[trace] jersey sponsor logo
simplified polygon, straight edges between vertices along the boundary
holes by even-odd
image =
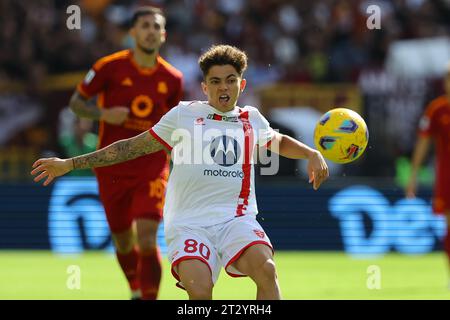
[[[140,118],[144,118],[148,116],[152,113],[154,105],[153,100],[149,97],[146,95],[138,95],[138,96],[134,98],[131,104],[131,110],[134,115]]]
[[[225,116],[217,114],[208,114],[207,119],[219,121],[232,122],[238,122],[238,116]]]
[[[96,74],[94,70],[92,69],[90,69],[86,75],[83,81],[85,84],[89,84],[95,76]]]
[[[240,158],[241,153],[241,149],[237,140],[233,138],[226,135],[222,135],[213,139],[210,145],[210,153],[213,160],[217,165],[228,167],[236,164]]]
[[[218,170],[209,169],[205,169],[203,173],[204,176],[213,176],[217,177],[217,176],[221,177],[234,178],[238,178],[243,179],[244,175],[243,171],[239,170],[234,170],[236,171],[218,169]]]
[[[128,77],[126,77],[121,83],[121,85],[126,86],[132,86],[133,84],[132,80]]]

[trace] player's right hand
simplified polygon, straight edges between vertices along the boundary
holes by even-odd
[[[309,183],[313,183],[313,190],[317,190],[320,186],[329,176],[329,170],[325,160],[320,152],[314,151],[309,159],[308,163],[307,168],[309,179]]]
[[[115,107],[106,109],[102,109],[100,120],[104,121],[110,124],[119,125],[123,123],[128,117],[130,110],[126,107],[120,106]]]
[[[43,179],[46,178],[46,179],[42,185],[46,186],[52,182],[55,177],[61,176],[69,172],[73,169],[73,164],[72,159],[61,159],[53,157],[54,158],[43,158],[36,161],[32,166],[33,170],[32,169],[31,174],[36,176],[34,179],[35,182],[38,182]]]

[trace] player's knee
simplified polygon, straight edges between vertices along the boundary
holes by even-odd
[[[212,291],[213,287],[212,283],[207,282],[205,281],[206,282],[196,283],[192,283],[185,285],[190,300],[211,300],[212,298]]]
[[[152,235],[141,235],[140,237],[139,235],[137,240],[140,252],[144,253],[150,253],[154,251],[157,245],[156,241],[156,237]]]
[[[275,262],[271,259],[267,259],[262,265],[259,269],[258,267],[255,273],[255,277],[254,277],[258,285],[270,284],[275,282],[277,278]]]
[[[119,238],[115,238],[113,237],[115,246],[117,251],[124,254],[129,252],[133,249],[134,245],[134,242],[132,238],[122,238],[124,237]]]

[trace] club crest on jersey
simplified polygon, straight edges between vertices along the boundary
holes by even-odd
[[[207,117],[207,119],[218,121],[233,122],[238,122],[238,116],[225,116],[217,114],[213,113],[215,114],[209,114]]]
[[[260,230],[254,229],[253,231],[259,238],[263,239],[265,237],[265,233],[264,232]]]
[[[204,120],[204,118],[202,117],[200,117],[196,119],[194,123],[196,125],[205,125]]]
[[[168,93],[168,87],[166,82],[162,81],[158,82],[157,90],[159,92],[157,93],[166,94]]]
[[[241,150],[238,141],[231,137],[224,135],[213,139],[210,145],[210,153],[213,160],[218,165],[227,167],[236,164],[240,158]]]

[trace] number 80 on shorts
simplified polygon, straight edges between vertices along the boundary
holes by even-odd
[[[199,244],[195,239],[188,239],[183,243],[185,244],[184,251],[187,253],[195,253],[198,251],[199,253],[204,259],[209,260],[210,256],[210,250],[207,245],[206,245],[202,243]]]

